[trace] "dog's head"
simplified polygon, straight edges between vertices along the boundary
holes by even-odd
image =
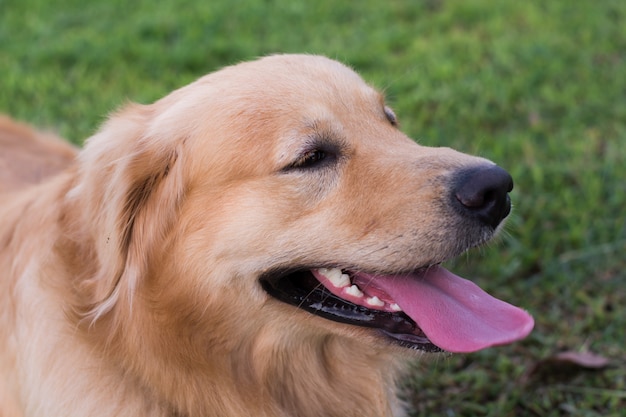
[[[443,148],[421,147],[400,131],[396,117],[379,93],[348,68],[334,61],[316,56],[274,56],[215,72],[149,106],[130,106],[113,116],[98,134],[90,139],[82,155],[81,180],[68,196],[89,202],[83,213],[97,262],[81,285],[88,298],[93,318],[138,316],[143,320],[181,334],[180,342],[194,345],[199,358],[209,345],[231,350],[237,341],[270,326],[283,330],[280,337],[341,336],[379,349],[399,345],[410,348],[467,352],[520,339],[532,329],[532,319],[525,312],[489,296],[473,284],[446,271],[438,264],[492,238],[509,212],[512,180],[506,172],[489,161]]]

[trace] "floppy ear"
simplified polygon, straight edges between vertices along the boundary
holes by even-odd
[[[88,231],[98,265],[91,269],[95,273],[80,282],[81,292],[86,299],[81,309],[93,322],[109,311],[124,298],[131,306],[135,289],[147,272],[147,265],[173,224],[184,195],[182,152],[185,138],[150,136],[150,125],[154,116],[150,106],[130,105],[111,118],[97,134],[90,138],[80,157],[80,178],[76,187],[70,192],[71,198],[81,200],[79,206],[83,210],[80,228]]]

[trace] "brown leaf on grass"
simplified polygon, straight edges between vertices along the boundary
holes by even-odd
[[[559,361],[587,369],[604,369],[611,363],[607,358],[588,352],[577,352],[567,351],[556,354],[554,358]]]
[[[527,374],[527,380],[531,380],[537,382],[561,382],[572,379],[582,371],[597,371],[602,370],[610,365],[610,360],[602,356],[589,352],[582,352],[567,351],[561,352],[537,362]]]

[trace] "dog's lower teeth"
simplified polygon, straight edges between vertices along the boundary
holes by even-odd
[[[353,297],[362,298],[365,296],[363,292],[357,285],[351,284],[350,277],[348,274],[343,273],[340,268],[318,268],[316,271],[330,282],[335,288],[342,288],[345,294]],[[386,303],[376,296],[368,296],[365,300],[366,304],[372,307],[376,307],[380,308],[386,306]],[[388,304],[388,308],[392,311],[398,312],[403,311],[397,303]]]
[[[325,277],[336,287],[341,288],[346,287],[350,285],[350,279],[349,275],[342,273],[341,269],[337,268],[321,268],[317,271]]]
[[[349,275],[345,274],[341,274],[341,275],[338,281],[333,283],[336,285],[336,286],[341,288],[346,287],[350,285],[350,279]]]
[[[383,307],[386,304],[376,296],[374,296],[366,299],[366,303],[371,306]]]
[[[356,297],[363,297],[364,294],[363,293],[356,285],[351,285],[351,286],[346,288],[345,290],[347,294]]]

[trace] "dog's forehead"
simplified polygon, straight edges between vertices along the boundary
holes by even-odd
[[[381,119],[385,118],[385,102],[383,94],[363,80],[355,71],[339,62],[320,56],[298,55],[281,55],[264,58],[258,61],[245,64],[247,68],[259,82],[256,86],[248,84],[245,88],[249,88],[245,95],[254,99],[246,104],[252,108],[261,106],[255,110],[263,114],[274,113],[280,117],[283,126],[291,128],[314,130],[321,127],[330,130],[334,127],[340,129],[342,124],[352,118],[361,119],[376,115]]]
[[[322,56],[300,55],[276,55],[227,67],[203,77],[195,82],[172,93],[156,103],[167,119],[195,120],[196,124],[204,120],[214,124],[214,118],[225,120],[244,117],[251,121],[271,118],[277,115],[287,115],[304,114],[311,109],[324,107],[327,111],[334,112],[363,110],[369,112],[379,112],[384,109],[384,99],[382,94],[363,80],[356,72],[341,63]]]
[[[264,98],[263,104],[267,106],[277,105],[281,106],[290,105],[307,104],[317,101],[347,105],[352,101],[364,101],[379,105],[383,100],[382,95],[375,89],[369,85],[352,69],[338,62],[322,56],[302,55],[276,55],[226,68],[214,74],[216,83],[223,83],[233,94],[255,98]]]

